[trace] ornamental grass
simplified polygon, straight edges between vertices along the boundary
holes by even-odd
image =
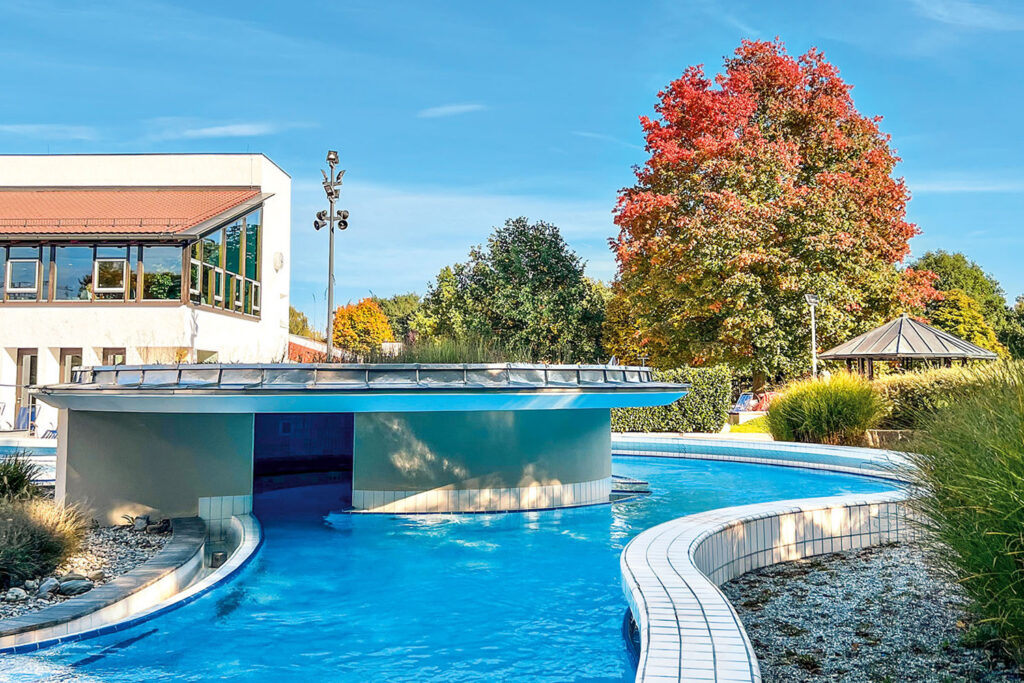
[[[22,450],[13,454],[0,458],[0,500],[21,500],[37,497],[40,493],[40,489],[33,483],[40,478],[41,471],[40,467],[28,457],[27,453]]]
[[[48,574],[79,549],[87,528],[86,520],[76,506],[67,506],[42,499],[0,501],[0,587],[7,587],[14,581],[27,579]]]
[[[915,489],[912,502],[939,569],[963,587],[984,631],[992,634],[992,640],[1019,662],[1024,662],[1024,364],[1014,363],[993,367],[973,391],[961,393],[955,402],[937,411],[924,421],[907,457],[912,466],[907,473]]]
[[[772,400],[767,417],[769,430],[775,440],[840,445],[856,445],[861,443],[867,430],[875,426],[885,412],[885,403],[868,381],[858,375],[843,372],[834,374],[830,378],[810,379],[796,382],[788,386],[781,395]]]

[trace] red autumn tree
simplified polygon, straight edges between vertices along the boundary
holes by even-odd
[[[725,361],[747,366],[755,375],[780,378],[801,373],[809,366],[810,331],[805,292],[819,294],[818,325],[820,346],[828,347],[900,313],[903,300],[922,307],[929,300],[930,273],[901,272],[896,265],[908,254],[908,240],[919,231],[904,218],[909,193],[902,179],[891,176],[898,159],[878,125],[880,118],[860,115],[839,72],[815,48],[800,57],[790,57],[781,42],[744,41],[712,82],[697,65],[659,94],[656,118],[641,117],[650,159],[636,170],[637,184],[622,191],[614,214],[620,233],[611,243],[618,261],[617,308],[631,328],[607,333],[622,346],[609,350],[633,361],[639,347],[661,366]]]

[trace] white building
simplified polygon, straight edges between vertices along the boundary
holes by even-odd
[[[0,430],[16,428],[34,412],[37,432],[56,428],[56,411],[42,404],[33,407],[26,386],[68,381],[72,366],[180,362],[273,362],[287,359],[288,335],[290,215],[290,177],[261,154],[170,154],[166,155],[86,155],[0,156]]]

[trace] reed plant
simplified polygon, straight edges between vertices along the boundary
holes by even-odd
[[[974,390],[959,394],[956,401],[940,409],[925,420],[907,455],[910,465],[907,474],[914,488],[911,503],[923,528],[937,568],[964,588],[982,631],[992,633],[993,640],[1020,663],[1024,663],[1024,364],[1010,363],[992,367]]]
[[[41,468],[32,460],[25,451],[19,451],[9,455],[0,457],[0,500],[22,500],[37,497],[40,493],[40,489],[34,482],[40,478]]]

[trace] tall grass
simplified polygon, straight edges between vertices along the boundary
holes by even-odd
[[[60,505],[48,500],[0,500],[0,586],[8,587],[13,580],[23,580],[51,572],[66,559],[79,549],[87,527],[85,519],[77,507]]]
[[[931,542],[938,567],[963,587],[983,625],[989,628],[1009,654],[1024,664],[1024,365],[1017,363],[995,366],[974,391],[963,393],[955,403],[941,409],[926,420],[907,457],[913,467],[907,472],[916,489],[912,502]]]
[[[537,359],[530,349],[514,347],[481,337],[473,337],[458,339],[442,338],[428,338],[404,345],[402,350],[395,354],[385,355],[377,350],[366,357],[367,362],[402,363],[489,363],[532,362]]]
[[[11,455],[0,457],[0,499],[11,500],[19,500],[33,498],[39,495],[39,489],[33,482],[40,478],[41,468],[31,460],[26,451],[18,451]]]
[[[794,441],[827,444],[851,445],[860,443],[866,431],[874,426],[884,413],[885,403],[868,381],[857,375],[843,372],[826,379],[809,379],[789,385],[782,394],[771,402],[768,415],[768,427],[774,439],[782,441]]]

